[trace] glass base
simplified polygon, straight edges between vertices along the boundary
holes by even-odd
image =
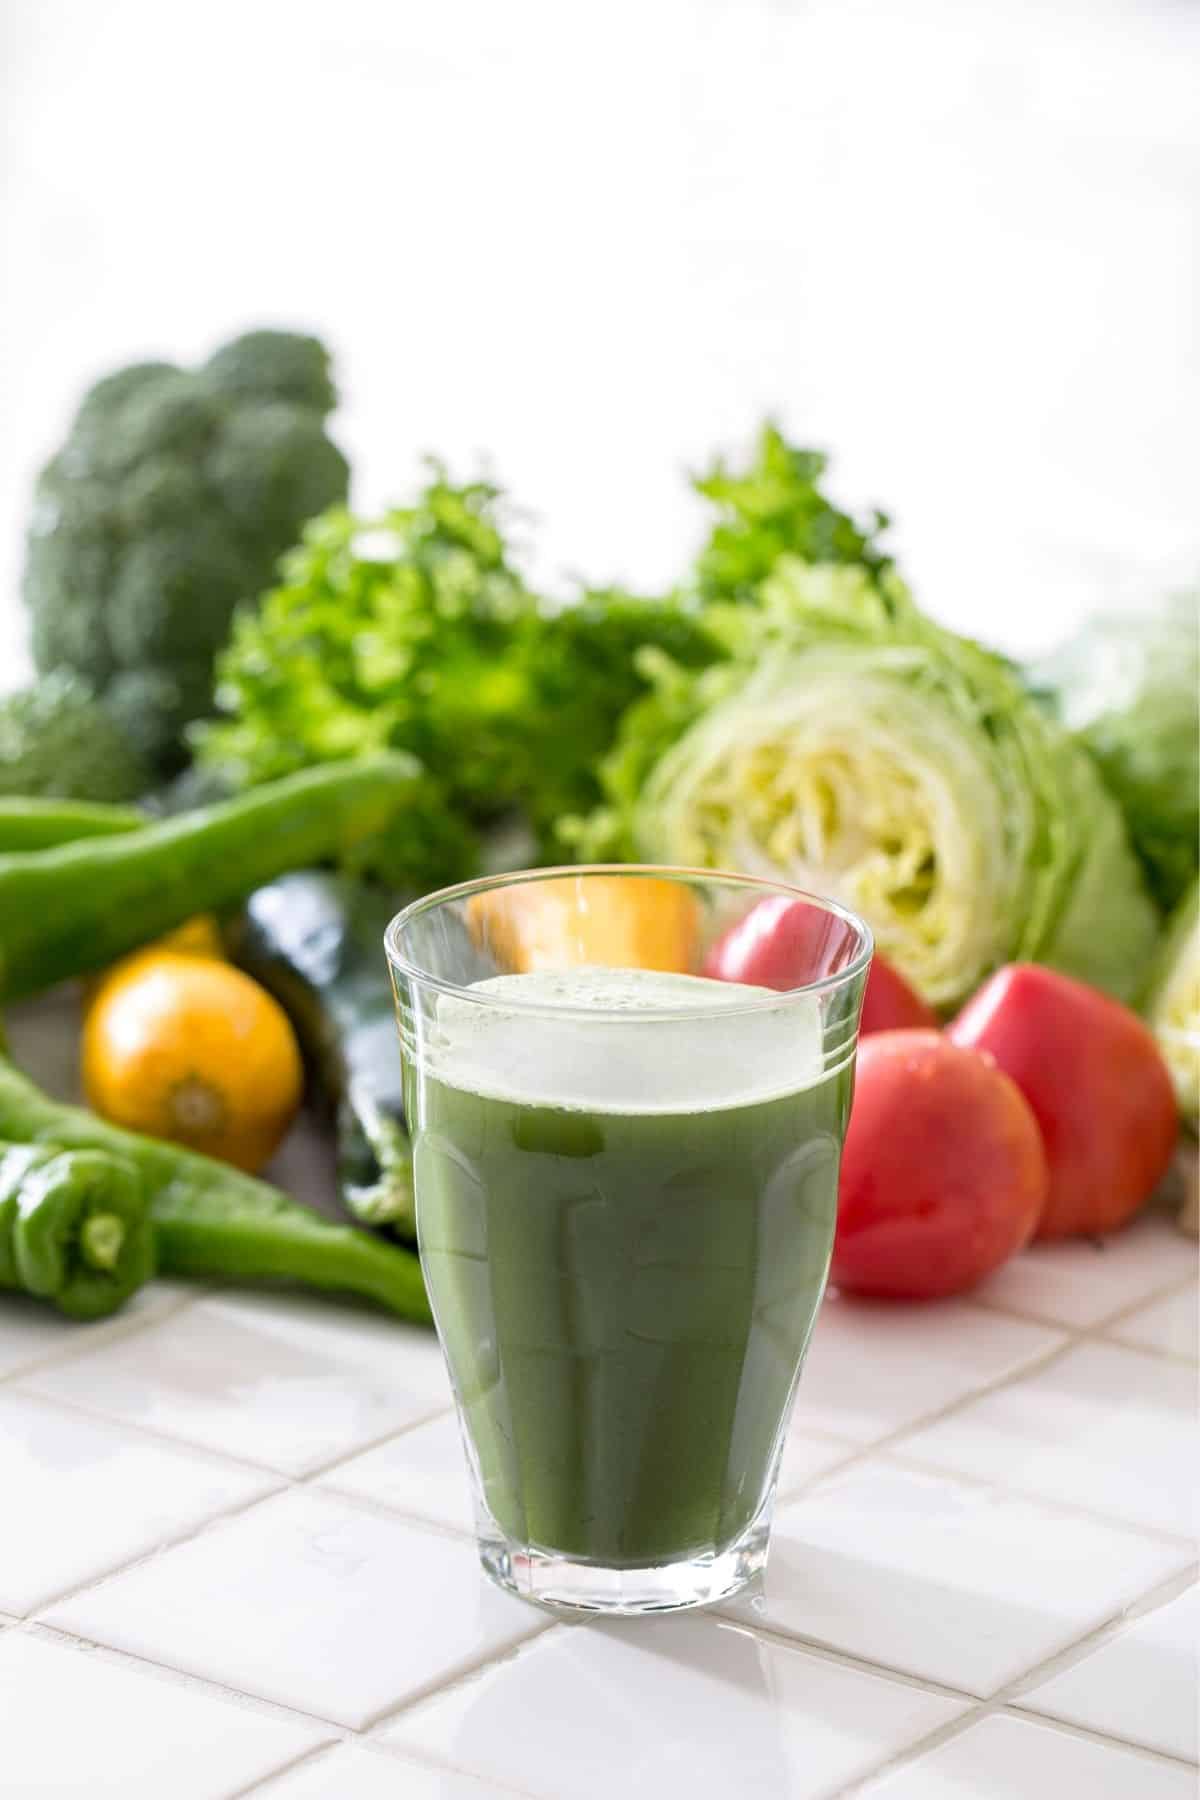
[[[709,1605],[732,1597],[760,1575],[765,1566],[769,1540],[769,1523],[758,1519],[736,1543],[723,1551],[705,1553],[677,1562],[615,1569],[546,1550],[514,1543],[494,1531],[480,1537],[479,1552],[483,1569],[500,1587],[521,1598],[558,1611],[619,1616],[660,1613]]]

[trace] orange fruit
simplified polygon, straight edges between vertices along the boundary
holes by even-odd
[[[118,965],[104,981],[85,1018],[82,1043],[82,1077],[89,1105],[112,1123],[188,1146],[254,1173],[276,1150],[299,1107],[303,1085],[302,1058],[289,1020],[274,998],[242,972],[225,962],[169,950],[147,950]]]

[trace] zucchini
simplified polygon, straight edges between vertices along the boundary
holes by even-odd
[[[415,1237],[412,1155],[404,1120],[400,1050],[383,941],[384,929],[400,903],[394,897],[342,875],[298,870],[254,891],[231,935],[234,960],[278,999],[290,1016],[318,1084],[336,1115],[339,1193],[344,1205],[361,1223],[389,1227],[410,1240]]]

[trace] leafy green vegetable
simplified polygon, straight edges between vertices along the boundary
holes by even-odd
[[[1152,890],[1166,908],[1174,904],[1196,872],[1200,850],[1200,594],[1175,594],[1134,613],[1097,615],[1067,645],[1032,669],[1033,682],[1052,696],[1059,717],[1087,746],[1125,812],[1133,842],[1145,865]]]
[[[260,781],[309,764],[395,746],[416,754],[468,817],[484,823],[519,805],[540,825],[599,796],[592,765],[608,744],[619,714],[644,686],[632,653],[645,640],[668,646],[685,664],[713,654],[713,645],[680,603],[641,601],[622,594],[598,595],[551,616],[520,577],[506,543],[508,518],[500,491],[484,481],[457,487],[435,464],[414,505],[368,522],[336,508],[310,523],[298,548],[282,561],[282,583],[265,596],[257,613],[240,615],[219,666],[218,704],[225,718],[197,734],[203,763],[227,770],[238,783]]]
[[[120,730],[83,682],[63,671],[45,677],[34,686],[0,698],[0,795],[39,796],[98,802],[118,802],[136,798],[147,787],[148,772]]]
[[[655,691],[630,710],[604,772],[609,804],[574,834],[581,850],[760,873],[839,895],[873,923],[882,952],[937,1006],[952,1007],[996,964],[1019,956],[1045,961],[1126,997],[1143,978],[1158,927],[1119,815],[1086,755],[1040,712],[1006,662],[925,620],[895,574],[782,559],[760,590],[760,604],[708,607],[705,624],[725,644],[727,660],[697,674],[681,670],[662,655],[641,658]]]
[[[753,601],[759,586],[784,553],[810,562],[849,564],[880,574],[892,561],[876,542],[890,522],[879,510],[862,522],[836,508],[823,494],[819,485],[828,465],[823,453],[791,445],[770,421],[760,431],[753,460],[743,472],[732,471],[721,459],[693,484],[699,493],[715,504],[719,515],[695,568],[694,585],[703,601]]]
[[[1155,969],[1146,1010],[1149,1023],[1154,1030],[1173,1078],[1183,1117],[1194,1131],[1200,1123],[1200,878],[1195,881],[1172,914]]]
[[[101,695],[134,745],[163,773],[178,765],[182,725],[210,709],[213,654],[226,637],[234,607],[267,585],[279,554],[294,542],[303,520],[346,494],[348,467],[325,433],[323,420],[335,402],[327,353],[315,339],[276,332],[254,332],[223,347],[199,370],[185,371],[165,363],[136,364],[100,381],[84,397],[65,444],[40,475],[29,532],[24,582],[36,665],[42,672],[62,667],[78,672]]]

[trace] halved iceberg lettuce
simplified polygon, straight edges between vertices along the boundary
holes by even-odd
[[[604,774],[611,805],[582,834],[583,847],[664,862],[741,869],[836,895],[865,915],[881,949],[936,1007],[953,1008],[996,964],[1016,958],[1040,959],[1128,999],[1144,979],[1159,927],[1118,811],[1087,755],[1036,706],[1007,662],[924,619],[894,573],[803,563],[785,556],[762,586],[759,605],[706,609],[705,622],[725,643],[730,659],[697,675],[658,657],[647,660],[657,690],[630,711]]]
[[[1198,879],[1172,915],[1155,970],[1146,1011],[1172,1075],[1184,1120],[1195,1130],[1200,1120],[1200,883]]]

